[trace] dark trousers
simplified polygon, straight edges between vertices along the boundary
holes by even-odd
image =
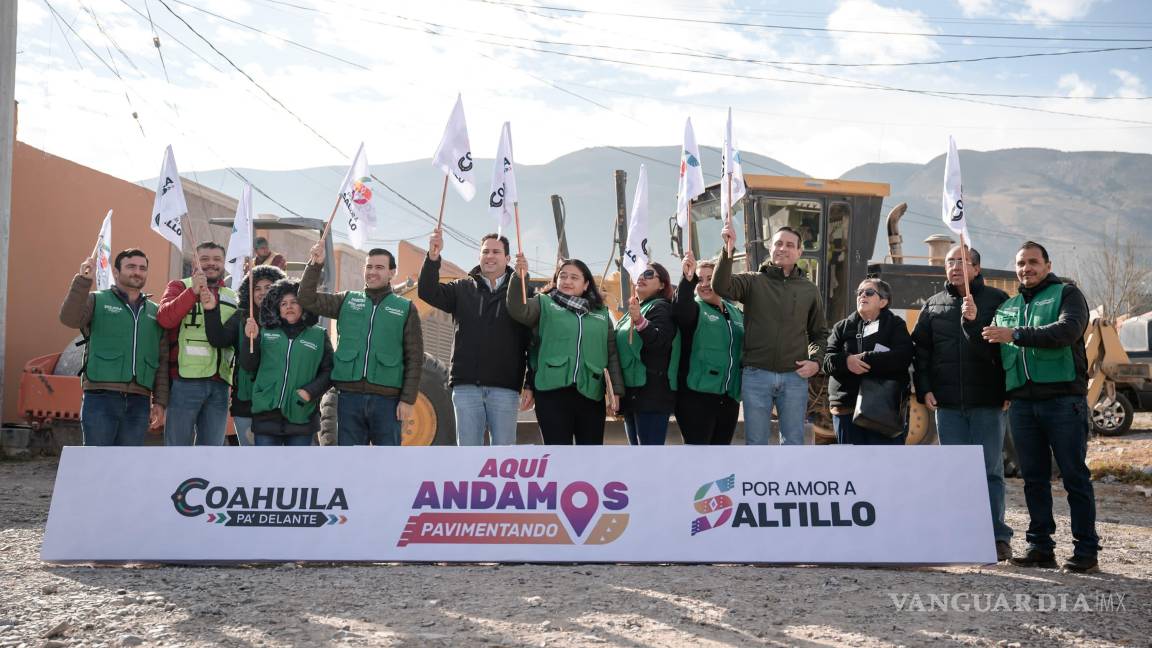
[[[383,446],[400,446],[402,437],[402,422],[396,418],[399,397],[346,391],[340,391],[337,403],[338,427],[337,439],[340,446],[372,445]]]
[[[603,445],[606,413],[604,402],[589,399],[578,392],[574,385],[563,389],[540,391],[535,392],[535,410],[544,444],[551,445]]]
[[[685,444],[698,445],[727,445],[731,443],[738,420],[739,402],[726,395],[710,394],[690,390],[682,386],[676,393],[675,415]]]
[[[646,411],[631,411],[623,413],[626,435],[630,445],[665,445],[670,412]]]
[[[81,413],[81,427],[84,445],[89,446],[140,446],[144,444],[149,425],[151,405],[148,396],[105,390],[90,390],[83,393]]]
[[[906,441],[907,430],[895,437],[889,437],[881,433],[866,429],[856,425],[852,421],[854,415],[833,415],[833,422],[838,444],[853,445],[904,445]]]
[[[1026,538],[1031,547],[1046,551],[1054,551],[1055,545],[1052,536],[1056,529],[1053,513],[1051,486],[1051,457],[1055,457],[1067,495],[1076,556],[1095,557],[1100,549],[1095,526],[1096,510],[1090,472],[1085,463],[1089,425],[1087,401],[1085,396],[1066,396],[1041,400],[1012,400],[1009,412],[1009,419],[1023,479],[1025,497],[1030,517]]]
[[[274,446],[284,446],[295,447],[310,446],[312,443],[312,435],[284,435],[254,434],[254,445],[259,447]]]

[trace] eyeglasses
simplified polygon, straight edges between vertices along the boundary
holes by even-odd
[[[946,265],[951,266],[958,266],[965,265],[966,260],[962,259],[946,259]]]
[[[656,277],[656,272],[652,269],[647,269],[639,275],[638,279],[652,279]]]
[[[860,289],[856,291],[856,296],[863,296],[872,297],[878,295],[878,291],[872,288],[867,288],[865,289]]]

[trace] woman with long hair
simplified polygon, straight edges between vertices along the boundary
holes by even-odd
[[[667,269],[659,263],[652,263],[637,277],[627,316],[616,323],[615,338],[625,385],[625,394],[620,408],[624,418],[626,434],[631,445],[664,445],[666,438],[669,418],[674,409],[680,351],[679,339],[670,301],[673,291]]]
[[[562,260],[553,277],[552,288],[525,300],[520,278],[528,276],[528,263],[523,254],[517,254],[515,275],[510,278],[506,304],[511,317],[522,324],[536,328],[536,345],[533,378],[536,414],[545,444],[603,445],[606,414],[616,412],[618,395],[624,390],[612,328],[612,321],[591,272],[585,263],[576,259]],[[611,385],[606,384],[606,375],[611,376]]]

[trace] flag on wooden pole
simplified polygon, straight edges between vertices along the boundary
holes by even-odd
[[[691,200],[703,193],[705,188],[699,154],[690,117],[685,124],[684,141],[680,163],[679,180],[677,194],[677,220],[682,229],[688,227],[688,210]]]
[[[647,269],[649,262],[647,251],[648,223],[648,185],[647,174],[645,165],[641,164],[630,215],[626,242],[623,260],[623,265],[634,284],[642,272]]]
[[[452,185],[465,201],[473,200],[476,189],[474,177],[472,156],[462,102],[462,98],[459,94],[456,103],[451,114],[440,143],[433,158],[433,165],[441,169],[451,181]]]
[[[95,283],[96,290],[105,290],[111,288],[113,279],[111,251],[112,221],[113,210],[109,209],[102,224],[96,245]]]
[[[961,170],[956,145],[953,137],[949,135],[948,144],[948,151],[945,164],[944,184],[942,199],[942,218],[945,225],[953,232],[962,236],[963,243],[968,246],[972,246],[972,241],[967,229],[966,218],[964,207]]]
[[[504,122],[502,129],[498,149],[494,162],[489,205],[490,215],[498,222],[498,230],[502,233],[503,229],[513,223],[515,212],[515,205],[518,201],[517,187],[514,169],[514,159],[511,135],[509,122]]]
[[[244,278],[244,258],[254,256],[252,189],[250,185],[245,184],[238,202],[233,228],[227,247],[225,270],[230,277],[230,287],[234,290],[238,290]]]
[[[339,193],[341,206],[343,204],[345,223],[350,241],[356,249],[364,250],[368,239],[376,224],[376,217],[373,199],[373,183],[364,145],[362,142],[353,162],[340,187]]]
[[[729,223],[734,205],[746,194],[746,189],[739,152],[736,148],[734,141],[732,123],[732,111],[729,107],[722,158],[721,209],[722,217],[725,223]]]

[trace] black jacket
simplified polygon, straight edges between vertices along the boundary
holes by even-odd
[[[828,338],[823,361],[823,370],[829,377],[828,388],[829,406],[854,409],[862,377],[869,376],[882,379],[895,379],[906,385],[909,381],[908,369],[913,357],[913,346],[905,321],[885,307],[878,316],[878,331],[866,337],[860,337],[864,323],[859,314],[854,312],[850,316],[834,325]],[[853,374],[847,367],[847,356],[864,352],[863,361],[872,367],[868,373],[861,375]],[[877,344],[883,345],[889,351],[875,351]]]
[[[434,307],[451,314],[455,323],[455,328],[450,373],[450,385],[475,385],[504,388],[520,391],[524,385],[527,351],[532,335],[531,329],[515,321],[510,317],[504,304],[513,272],[511,268],[506,269],[504,282],[493,293],[477,266],[465,277],[443,284],[439,280],[440,261],[426,258],[420,273],[418,288],[419,297]]]
[[[637,331],[633,334],[639,336],[642,342],[640,357],[646,369],[646,381],[644,386],[626,388],[620,409],[624,412],[673,412],[675,405],[675,393],[671,388],[669,382],[669,368],[673,346],[677,330],[670,303],[661,297],[652,298],[653,304],[644,317],[648,320],[648,325],[641,331]],[[679,361],[684,365],[688,360],[682,355]]]
[[[1019,327],[1020,339],[1016,344],[1022,347],[1033,347],[1056,348],[1067,346],[1071,347],[1076,376],[1073,381],[1061,383],[1034,383],[1030,381],[1007,394],[1009,399],[1042,400],[1066,396],[1087,394],[1087,363],[1084,337],[1089,321],[1089,309],[1083,293],[1073,284],[1064,284],[1058,321],[1042,327]],[[1054,283],[1063,283],[1056,275],[1050,273],[1037,287],[1029,289],[1021,285],[1019,289],[1027,304],[1038,293]]]
[[[945,290],[930,297],[921,311],[912,336],[915,346],[914,377],[918,401],[924,402],[924,395],[932,391],[938,405],[945,408],[1000,407],[1005,399],[1004,374],[998,344],[988,343],[982,337],[982,330],[992,323],[997,309],[1009,296],[1003,291],[985,284],[981,274],[970,279],[969,286],[977,308],[976,320],[963,320],[961,312],[963,298],[958,289],[948,283]]]

